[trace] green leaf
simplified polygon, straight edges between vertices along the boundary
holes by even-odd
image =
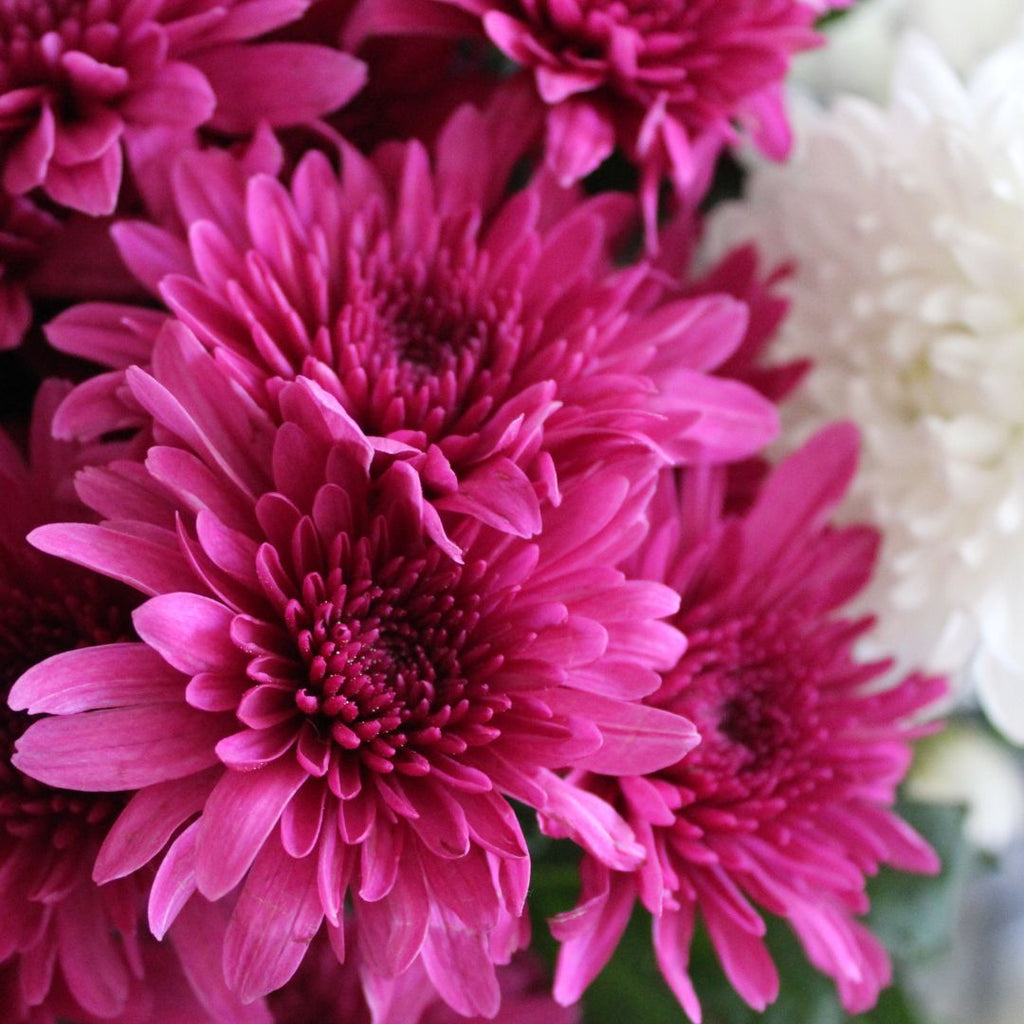
[[[868,924],[898,962],[913,962],[932,957],[948,948],[955,924],[956,910],[963,887],[971,872],[973,858],[963,832],[963,808],[956,806],[907,802],[899,807],[899,813],[934,847],[942,862],[941,874],[933,877],[915,875],[884,869],[869,884],[868,890],[871,902]]]
[[[585,1024],[627,1024],[641,1021],[645,1024],[678,1024],[686,1019],[677,1000],[663,979],[655,961],[651,939],[651,917],[643,908],[638,906],[635,910],[612,959],[587,990],[583,998]]]

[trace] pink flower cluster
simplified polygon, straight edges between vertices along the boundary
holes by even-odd
[[[611,954],[637,900],[651,913],[658,964],[691,1019],[701,1019],[688,948],[699,917],[740,996],[762,1009],[778,990],[757,907],[789,920],[814,966],[833,977],[849,1010],[867,1009],[888,980],[887,954],[861,923],[865,878],[883,864],[921,873],[937,869],[933,852],[892,810],[895,792],[943,682],[857,661],[853,645],[871,624],[842,613],[870,577],[877,538],[872,528],[829,525],[855,469],[856,433],[836,425],[773,469],[761,454],[778,431],[778,406],[807,366],[772,364],[768,345],[786,305],[749,247],[701,276],[689,264],[715,156],[744,123],[774,156],[787,149],[780,85],[791,53],[814,43],[815,6],[796,0],[517,3],[468,0],[0,0],[0,344],[22,387],[56,364],[75,379],[41,383],[30,424],[5,407],[0,444],[0,678],[6,699],[0,758],[0,1000],[12,1022],[443,1022],[469,1017],[570,1024],[576,1001]],[[580,905],[551,922],[562,947],[552,993],[528,948],[530,875],[545,868],[526,840],[538,830],[582,848]],[[585,190],[578,183],[616,150],[638,167],[640,191]],[[438,46],[432,73],[412,55],[425,34]],[[665,179],[686,202],[658,206]],[[523,71],[501,71],[491,43]]]

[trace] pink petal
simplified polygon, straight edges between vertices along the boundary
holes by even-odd
[[[192,57],[191,61],[206,77],[217,95],[218,106],[210,122],[211,128],[232,133],[253,131],[262,120],[274,127],[286,127],[315,119],[342,106],[363,86],[366,75],[365,65],[350,55],[327,47],[298,43],[264,43],[259,46],[231,45],[220,46]]]
[[[198,839],[197,879],[200,892],[209,899],[218,899],[235,887],[245,874],[277,824],[285,807],[308,777],[305,771],[291,758],[281,758],[260,769],[248,772],[228,770],[214,789],[203,812]]]
[[[526,844],[517,818],[512,808],[504,798],[493,792],[484,794],[462,793],[458,798],[464,812],[470,834],[475,842],[501,857],[523,857],[527,855]]]
[[[20,345],[25,332],[32,320],[32,312],[31,305],[21,287],[0,281],[0,351],[11,349]]]
[[[54,114],[47,104],[40,109],[38,121],[6,155],[3,179],[4,189],[14,195],[22,195],[43,183],[54,149],[56,132]]]
[[[469,836],[465,816],[458,800],[447,792],[444,786],[436,785],[433,779],[428,776],[422,779],[410,779],[405,781],[404,790],[419,816],[410,820],[410,826],[433,854],[443,858],[463,858],[469,850]]]
[[[93,216],[101,216],[112,213],[116,206],[121,183],[123,160],[122,149],[119,142],[110,146],[100,157],[81,163],[66,166],[50,161],[44,186],[49,195],[59,203]]]
[[[501,906],[487,856],[478,848],[473,848],[467,855],[456,860],[447,859],[424,853],[421,858],[424,876],[434,902],[440,905],[469,929],[482,934],[492,931],[498,923]]]
[[[121,113],[127,121],[140,125],[163,125],[189,129],[195,128],[209,120],[216,107],[216,98],[212,87],[200,70],[186,63],[171,61],[158,68],[147,81],[145,87],[133,93],[121,107]]]
[[[195,577],[184,561],[177,546],[164,545],[129,535],[116,528],[87,524],[68,523],[37,528],[28,537],[29,542],[41,550],[100,572],[148,594],[182,590],[195,585]]]
[[[468,1016],[494,1017],[500,1005],[501,995],[494,971],[494,965],[487,947],[487,936],[468,930],[456,919],[445,916],[440,924],[432,925],[422,949],[422,961],[429,977],[445,1002],[459,1013]]]
[[[585,100],[568,99],[560,103],[547,113],[547,163],[562,186],[566,188],[591,173],[613,152],[615,145],[615,132],[610,120]]]
[[[368,38],[377,35],[402,35],[412,32],[418,35],[448,37],[473,37],[475,22],[463,12],[446,4],[439,4],[430,0],[365,0],[356,6],[344,29],[343,42],[348,49],[356,50]]]
[[[110,431],[139,427],[142,417],[137,408],[133,408],[123,400],[124,378],[123,371],[99,374],[78,384],[59,408],[54,418],[52,426],[54,438],[85,441],[93,440]]]
[[[196,844],[199,822],[194,822],[179,835],[165,856],[155,877],[150,891],[148,911],[148,922],[153,935],[159,939],[164,936],[185,904],[196,892],[195,866],[196,860]]]
[[[703,917],[716,952],[726,974],[734,988],[749,1005],[760,1012],[777,998],[779,987],[778,975],[761,937],[764,932],[764,924],[725,878],[706,872],[699,877],[698,896]]]
[[[603,69],[570,70],[559,68],[549,68],[541,64],[534,70],[538,92],[545,103],[554,106],[577,94],[594,90],[602,84],[606,76]]]
[[[257,857],[240,895],[227,929],[224,942],[224,972],[227,983],[243,1002],[248,1002],[281,986],[291,978],[320,927],[323,917],[316,881],[316,858],[309,857],[298,859],[290,856],[273,840],[264,846]]]
[[[241,771],[249,771],[258,769],[279,758],[296,743],[296,725],[290,721],[286,721],[272,728],[247,729],[233,734],[220,741],[216,748],[218,756],[224,764]]]
[[[857,429],[851,424],[840,423],[824,429],[798,451],[779,465],[768,479],[754,507],[747,515],[745,529],[758,538],[757,548],[750,553],[751,571],[757,571],[763,566],[771,566],[780,556],[780,552],[798,540],[820,529],[848,489],[856,467],[859,442]]]
[[[403,828],[382,827],[372,829],[364,842],[359,846],[361,883],[358,893],[361,899],[368,902],[375,902],[387,896],[394,887],[398,874],[402,867],[402,854],[406,833]]]
[[[117,708],[37,720],[19,739],[13,762],[22,772],[56,787],[107,792],[135,789],[198,772],[216,762],[214,745],[224,732],[223,716],[205,714],[178,704],[158,704],[140,708]]]
[[[201,810],[220,772],[216,768],[205,772],[145,787],[134,794],[111,828],[98,853],[92,876],[99,885],[127,875],[139,869],[161,850],[176,830],[193,815]]]
[[[700,742],[700,738],[693,724],[687,719],[660,709],[619,701],[595,694],[564,689],[547,694],[544,699],[554,711],[579,715],[597,724],[604,742],[599,750],[580,759],[574,766],[609,775],[644,775],[676,763]]]
[[[122,643],[74,650],[53,656],[27,670],[13,686],[7,699],[14,710],[26,710],[31,714],[66,714],[97,709],[178,701],[183,694],[184,678],[164,662],[157,653],[139,643]]]
[[[113,1016],[123,1009],[128,995],[129,979],[124,960],[107,921],[88,888],[80,887],[64,901],[56,918],[57,939],[62,973],[72,996],[85,1010],[104,1018]]]
[[[140,283],[152,294],[157,295],[160,283],[167,275],[192,273],[194,269],[187,245],[183,240],[156,225],[137,221],[122,221],[113,225],[110,230],[122,260]],[[134,361],[148,363],[151,350],[144,359]]]
[[[561,1005],[570,1005],[576,1002],[609,960],[629,920],[636,898],[634,886],[630,877],[615,872],[603,891],[572,911],[559,915],[550,922],[552,934],[563,942],[558,957],[554,996]],[[571,928],[580,913],[586,914],[586,926]]]
[[[522,470],[508,459],[493,459],[483,467],[461,480],[457,492],[436,502],[436,507],[444,511],[457,512],[473,516],[495,529],[528,539],[541,531],[540,507],[533,484]]]
[[[430,904],[421,873],[418,857],[414,854],[404,857],[391,893],[377,902],[367,902],[357,897],[354,901],[361,948],[371,968],[387,975],[394,975],[406,970],[420,951],[426,936]]]
[[[645,849],[637,842],[633,832],[619,814],[605,801],[594,794],[573,785],[550,772],[542,776],[546,799],[542,806],[542,824],[544,833],[559,838],[570,838],[589,852],[600,862],[615,870],[633,871],[641,864],[645,856]]]
[[[779,429],[777,409],[773,403],[744,384],[680,368],[658,379],[660,393],[651,404],[653,409],[667,416],[668,436],[658,439],[670,456],[678,463],[697,461],[712,462],[727,462],[746,457],[761,450],[775,438]],[[679,430],[673,423],[678,423],[683,432],[674,440],[672,433]],[[691,426],[692,413],[700,413],[699,419]]]
[[[88,54],[79,50],[72,50],[61,55],[60,63],[78,92],[84,92],[93,97],[109,100],[123,92],[130,83],[130,77],[125,68],[100,62]],[[106,108],[101,107],[97,110],[106,113]],[[95,111],[91,116],[97,116]]]
[[[653,922],[654,932],[653,940],[659,967],[686,1013],[695,1024],[701,1024],[702,1016],[700,1004],[688,969],[695,919],[693,903],[683,900],[678,911],[667,910]]]
[[[140,637],[151,647],[160,653],[167,662],[188,675],[205,672],[228,673],[234,670],[244,673],[247,658],[230,640],[231,623],[235,614],[218,601],[197,594],[180,592],[159,595],[142,604],[133,614],[133,624]]]
[[[82,501],[102,516],[141,521],[169,531],[175,528],[174,509],[165,492],[140,463],[126,460],[116,460],[99,469],[88,467],[80,471],[76,477],[76,490]]]

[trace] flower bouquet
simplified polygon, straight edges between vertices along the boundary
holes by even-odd
[[[0,784],[0,1017],[15,1024],[435,1024],[484,1019],[545,1024],[608,1020],[746,1022],[764,1011],[780,1022],[917,1021],[901,944],[930,913],[938,945],[951,924],[950,883],[965,862],[957,811],[896,802],[917,740],[926,748],[915,792],[934,801],[974,798],[941,775],[954,753],[939,731],[950,713],[1014,779],[1007,747],[977,733],[976,698],[1009,740],[1024,743],[1024,648],[1016,629],[1024,515],[1020,413],[1024,42],[993,55],[965,84],[923,36],[901,44],[891,107],[856,98],[823,105],[786,93],[790,64],[880,0],[6,0],[3,0],[0,3],[0,662],[5,699]]]

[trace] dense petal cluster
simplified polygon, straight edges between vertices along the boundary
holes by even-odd
[[[417,32],[428,35],[484,33],[508,57],[533,73],[539,98],[547,107],[547,160],[563,183],[568,184],[593,171],[619,145],[643,168],[648,206],[656,202],[657,183],[669,173],[681,193],[693,196],[704,192],[715,155],[735,134],[734,121],[748,122],[760,147],[777,158],[785,154],[790,140],[779,89],[793,53],[818,43],[813,27],[816,6],[796,0],[675,0],[666,4],[643,0],[570,0],[558,3],[491,0],[362,0],[353,13],[346,36],[353,45],[372,35]]]
[[[261,120],[285,126],[324,114],[346,101],[363,83],[363,67],[354,58],[323,46],[280,43],[249,45],[251,40],[294,19],[309,4],[302,0],[4,0],[0,4],[0,181],[4,192],[18,196],[40,188],[56,203],[94,215],[113,212],[121,183],[125,132],[155,127],[193,129],[205,124],[227,132],[250,131]]]
[[[10,1021],[45,1021],[88,1013],[110,1018],[125,1008],[136,972],[134,937],[138,912],[136,889],[128,879],[102,891],[93,885],[90,872],[103,838],[125,802],[121,793],[82,793],[46,785],[22,773],[10,762],[15,743],[30,725],[30,716],[7,708],[6,694],[22,672],[57,653],[82,648],[88,658],[98,647],[131,637],[131,592],[106,578],[62,566],[29,546],[24,536],[31,527],[74,510],[70,486],[71,452],[48,438],[50,416],[66,388],[52,383],[43,390],[36,405],[30,462],[26,464],[12,442],[0,434],[0,482],[4,495],[4,514],[0,522],[0,689],[5,699],[0,715],[0,931],[0,998]]]
[[[798,269],[787,285],[793,308],[779,338],[781,354],[803,352],[809,337],[817,340],[816,368],[793,415],[795,430],[805,432],[837,415],[850,417],[864,429],[864,459],[854,491],[854,513],[881,525],[886,541],[879,571],[865,603],[883,613],[878,638],[882,647],[939,670],[960,670],[973,659],[972,673],[993,723],[1018,742],[1024,741],[1024,651],[1019,628],[1020,576],[1024,562],[1024,452],[1022,428],[1024,213],[1024,165],[1012,140],[1020,138],[1024,45],[1018,40],[985,62],[964,86],[934,48],[919,36],[905,41],[888,109],[848,96],[829,110],[806,108],[801,119],[801,146],[788,169],[757,168],[748,198],[725,213],[717,226],[718,239],[754,236],[771,258],[794,258]]]
[[[654,504],[651,538],[638,557],[647,576],[664,580],[682,596],[675,622],[688,636],[688,649],[646,702],[691,717],[701,734],[701,745],[677,765],[651,774],[615,780],[586,775],[578,780],[617,806],[649,852],[640,871],[623,874],[591,861],[584,867],[582,905],[554,925],[563,942],[555,994],[572,1002],[613,950],[637,898],[654,914],[654,942],[660,968],[691,1019],[700,1021],[700,1005],[687,963],[696,921],[703,920],[728,979],[749,1004],[760,1011],[778,995],[778,977],[763,941],[765,926],[754,905],[789,921],[814,966],[836,979],[844,1006],[853,1013],[870,1008],[889,978],[888,959],[879,942],[854,917],[867,909],[863,878],[884,862],[909,871],[934,872],[938,862],[929,847],[889,808],[910,760],[909,740],[926,729],[919,714],[944,693],[941,680],[912,675],[896,685],[880,686],[886,663],[858,663],[851,650],[871,621],[845,619],[837,612],[863,585],[870,572],[877,536],[867,527],[830,528],[826,521],[850,482],[857,444],[851,427],[839,426],[823,432],[773,472],[753,507],[741,518],[721,517],[721,474],[687,470],[677,486],[664,486]]]
[[[501,1009],[495,1017],[460,1017],[439,999],[420,961],[397,979],[367,978],[368,984],[364,993],[355,957],[350,957],[341,968],[326,938],[318,938],[311,947],[299,970],[289,983],[266,999],[274,1024],[369,1024],[373,1021],[391,1020],[422,1024],[480,1024],[489,1019],[496,1024],[580,1024],[579,1008],[560,1006],[553,1001],[549,984],[539,962],[526,953],[517,955],[510,964],[499,968],[497,975],[502,993]]]
[[[538,530],[540,498],[557,493],[560,465],[584,444],[599,446],[627,435],[649,444],[673,461],[732,459],[760,449],[775,433],[776,409],[750,387],[707,372],[729,358],[745,336],[747,307],[727,294],[683,295],[644,264],[620,269],[613,264],[618,236],[634,205],[617,193],[575,203],[542,175],[506,201],[502,198],[520,148],[500,132],[503,121],[465,106],[446,124],[433,162],[419,142],[386,145],[370,161],[346,147],[339,177],[319,152],[303,158],[288,189],[269,174],[248,175],[224,153],[192,154],[174,176],[175,201],[187,240],[147,223],[123,223],[114,229],[124,260],[170,309],[167,317],[185,325],[214,353],[219,367],[273,414],[281,385],[302,373],[339,401],[362,429],[427,451],[458,480],[458,489],[438,502],[441,509],[470,512],[523,537]],[[75,307],[48,325],[48,336],[57,348],[107,364],[146,362],[163,318],[153,311],[104,304]],[[91,437],[133,421],[119,372],[89,382],[60,414],[59,430]]]
[[[46,782],[103,791],[137,789],[102,850],[96,872],[101,881],[126,875],[159,853],[173,833],[149,898],[151,927],[162,935],[193,891],[215,901],[241,886],[224,942],[224,976],[244,1001],[287,982],[325,917],[335,950],[343,956],[342,908],[351,900],[366,961],[382,976],[398,975],[418,957],[442,998],[461,1013],[494,1013],[500,997],[492,966],[515,950],[530,868],[523,837],[506,795],[548,811],[601,857],[623,868],[640,856],[625,826],[574,794],[551,770],[574,764],[613,774],[672,763],[697,741],[685,718],[630,702],[651,690],[685,645],[679,633],[656,620],[674,610],[677,599],[662,584],[628,580],[614,568],[640,539],[656,460],[627,442],[621,459],[581,465],[532,544],[466,516],[447,527],[424,497],[414,449],[392,442],[372,443],[332,396],[306,377],[285,384],[278,397],[279,426],[229,383],[188,329],[174,323],[159,338],[151,372],[129,371],[132,393],[154,418],[155,439],[143,472],[132,462],[86,473],[80,490],[98,512],[117,515],[99,525],[64,524],[34,531],[35,544],[153,594],[133,615],[141,643],[98,652],[125,660],[116,676],[87,655],[71,653],[27,672],[12,690],[11,706],[49,715],[22,735],[14,763]],[[75,678],[80,699],[68,715],[63,692],[66,678]]]
[[[880,541],[874,527],[830,525],[857,463],[855,427],[818,428],[818,410],[869,413],[867,504],[890,530],[889,607],[928,617],[945,597],[925,545],[959,558],[948,587],[967,586],[938,616],[971,618],[988,683],[1024,678],[1011,584],[1024,553],[993,554],[1024,523],[1017,462],[1020,149],[997,144],[1019,122],[1021,47],[995,59],[966,90],[920,45],[889,113],[858,105],[827,124],[797,169],[825,162],[757,224],[772,178],[754,171],[754,202],[718,219],[706,260],[707,211],[746,188],[746,172],[724,148],[747,137],[771,159],[791,145],[781,82],[794,55],[818,44],[817,20],[849,0],[0,0],[0,424],[0,718],[0,1018],[18,1024],[576,1024],[592,1007],[579,1001],[637,912],[653,919],[654,958],[690,1018],[716,1001],[689,962],[695,928],[702,926],[739,996],[763,1010],[779,988],[763,913],[783,918],[852,1013],[868,1009],[891,974],[887,955],[864,923],[866,878],[882,866],[931,873],[934,852],[894,811],[896,790],[945,684],[870,657],[871,617],[856,617]],[[826,360],[804,397],[794,441],[815,438],[779,465],[766,449],[820,339]],[[553,989],[528,947],[540,905],[570,907],[551,922],[561,948]],[[876,365],[838,309],[892,348]],[[883,469],[903,470],[893,499]]]

